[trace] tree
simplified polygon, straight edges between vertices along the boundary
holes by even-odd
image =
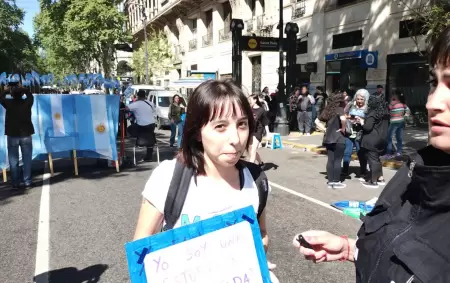
[[[132,71],[133,70],[129,65],[127,61],[122,60],[118,62],[116,69],[117,75],[122,76],[127,73]]]
[[[151,29],[147,36],[148,41],[147,45],[148,49],[148,56],[149,76],[159,76],[163,75],[167,71],[173,69],[174,56],[172,52],[172,47],[168,40],[167,35],[163,31],[159,31]],[[138,50],[133,52],[133,68],[136,76],[141,77],[145,76],[146,72],[145,57],[145,44],[146,43],[142,42],[141,46]]]
[[[410,11],[413,18],[413,23],[409,31],[412,39],[418,48],[420,53],[419,40],[421,35],[425,35],[425,40],[426,44],[431,44],[446,27],[450,25],[450,2],[445,0],[421,0],[414,6],[410,5],[407,0],[397,0],[400,4]]]
[[[34,70],[43,71],[40,64],[36,46],[33,43],[29,36],[18,26],[23,22],[24,14],[23,10],[22,10],[16,6],[15,1],[4,0],[0,0],[0,72],[7,72],[11,73],[16,72],[27,72]]]
[[[118,42],[129,41],[131,38],[124,28],[127,19],[125,15],[117,10],[118,0],[62,0],[54,2],[50,0],[40,0],[41,11],[35,19],[35,25],[37,37],[41,41],[44,48],[47,52],[49,63],[56,73],[83,72],[89,71],[90,64],[94,59],[103,71],[105,78],[111,75],[114,64],[114,56],[115,52],[114,43]]]

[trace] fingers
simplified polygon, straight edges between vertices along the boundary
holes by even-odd
[[[274,264],[268,261],[267,263],[268,265],[269,270],[274,270],[276,268],[276,264]]]

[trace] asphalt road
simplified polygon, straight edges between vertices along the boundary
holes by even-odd
[[[0,185],[0,283],[26,283],[35,281],[39,283],[129,282],[124,246],[133,236],[141,200],[141,192],[145,183],[156,163],[140,163],[137,168],[122,169],[120,173],[116,173],[114,168],[104,168],[89,160],[80,161],[80,172],[78,177],[74,177],[72,162],[65,160],[55,162],[55,176],[50,179],[49,232],[49,272],[39,274],[34,278],[37,261],[41,266],[45,257],[36,258],[39,219],[44,163],[36,163],[34,172],[36,187],[26,192],[14,193],[4,184]],[[260,153],[266,164],[267,174],[272,184],[272,191],[267,208],[270,243],[268,259],[277,265],[275,272],[281,282],[354,282],[354,269],[351,263],[314,264],[306,261],[292,248],[291,242],[294,234],[310,229],[323,229],[341,235],[355,236],[361,222],[327,208],[327,203],[344,199],[367,200],[378,195],[381,190],[372,190],[362,187],[357,180],[347,180],[348,188],[337,191],[327,189],[324,171],[326,158],[315,154],[291,149],[271,150],[261,148]],[[162,159],[172,158],[175,152],[164,143],[160,148]],[[395,171],[385,170],[385,178],[390,179]]]

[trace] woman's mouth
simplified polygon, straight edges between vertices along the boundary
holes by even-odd
[[[444,121],[437,118],[431,118],[430,120],[431,124],[431,128],[430,130],[434,133],[440,133],[446,130],[450,127],[450,124]]]

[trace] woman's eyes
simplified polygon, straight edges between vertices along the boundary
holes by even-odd
[[[218,124],[220,125],[216,125],[215,128],[216,130],[221,131],[225,130],[227,126],[224,124]],[[248,126],[248,122],[244,121],[246,122],[242,122],[238,123],[238,127],[241,128],[246,128]]]

